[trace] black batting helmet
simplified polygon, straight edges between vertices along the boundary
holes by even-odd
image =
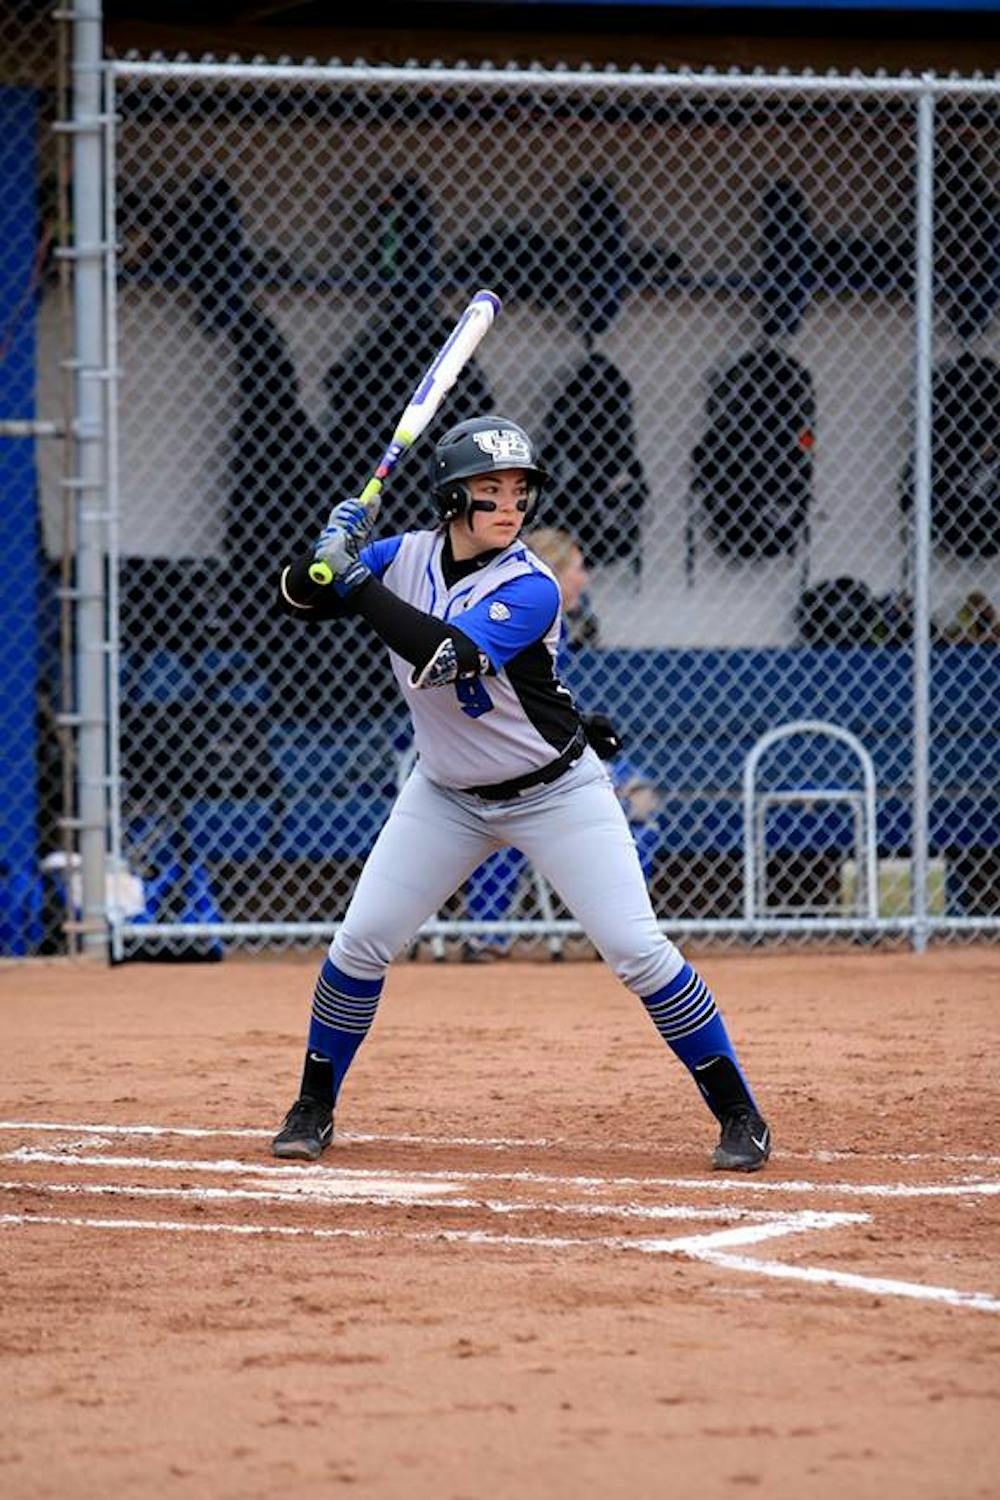
[[[529,485],[528,514],[533,507],[546,476],[536,457],[535,445],[524,429],[516,423],[499,415],[486,415],[463,421],[446,431],[435,445],[431,469],[432,490],[440,519],[445,522],[463,514],[469,505],[469,491],[463,481],[480,474],[513,469],[526,470]]]

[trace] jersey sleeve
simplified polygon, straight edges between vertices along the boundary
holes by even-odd
[[[361,560],[376,578],[381,579],[388,568],[397,555],[403,539],[402,534],[372,541],[362,549],[360,555]]]
[[[560,607],[559,589],[554,580],[542,572],[532,572],[503,583],[493,592],[453,619],[451,623],[472,639],[487,656],[494,670],[498,671],[510,660],[547,633]]]

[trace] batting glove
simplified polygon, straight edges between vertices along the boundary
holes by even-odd
[[[334,577],[332,586],[336,594],[342,598],[347,598],[365,583],[373,576],[370,570],[355,552],[354,561],[350,563]]]
[[[346,598],[353,593],[372,576],[370,569],[360,558],[358,540],[348,532],[328,527],[324,533],[323,550],[315,552],[313,563],[320,559],[333,575],[327,582],[339,597]]]
[[[314,562],[325,563],[335,578],[341,576],[358,561],[360,549],[368,539],[373,528],[373,520],[369,509],[357,499],[352,498],[343,501],[333,508],[314,550]]]

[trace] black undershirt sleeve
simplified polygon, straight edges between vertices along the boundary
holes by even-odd
[[[374,577],[367,580],[343,601],[331,586],[315,585],[308,577],[312,556],[296,560],[282,573],[281,606],[285,614],[304,619],[333,619],[353,615],[363,618],[387,646],[420,670],[427,664],[446,640],[454,641],[459,671],[463,675],[477,672],[479,665],[479,649],[470,637],[453,624],[446,623],[408,604]]]
[[[420,670],[430,661],[445,640],[454,641],[459,674],[464,675],[477,672],[479,665],[479,649],[469,636],[458,628],[416,608],[400,598],[377,579],[371,578],[356,591],[356,611],[369,624],[384,643]]]

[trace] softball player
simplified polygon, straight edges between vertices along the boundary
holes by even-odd
[[[373,1021],[389,963],[489,853],[510,845],[523,852],[557,891],[616,975],[642,1000],[660,1034],[690,1072],[722,1131],[712,1159],[715,1168],[752,1171],[765,1165],[771,1137],[744,1076],[712,994],[703,980],[658,928],[627,821],[576,707],[555,671],[560,631],[560,591],[552,571],[518,539],[544,481],[531,440],[520,426],[500,416],[483,416],[454,425],[438,442],[432,460],[432,489],[439,525],[371,542],[366,509],[351,499],[335,507],[314,553],[286,567],[281,578],[282,607],[291,615],[312,620],[358,613],[389,648],[393,670],[412,716],[418,760],[367,860],[316,983],[300,1092],[272,1145],[276,1157],[315,1160],[333,1138],[333,1108],[351,1062]],[[309,579],[308,566],[317,558],[328,563],[335,581],[320,591]]]

